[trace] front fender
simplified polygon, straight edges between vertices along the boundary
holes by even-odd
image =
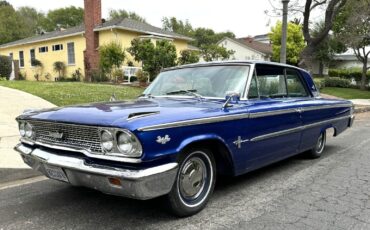
[[[224,140],[224,139],[219,136],[215,134],[203,134],[201,135],[193,136],[185,139],[182,141],[176,150],[177,152],[181,152],[185,148],[191,144],[197,142],[202,141],[217,140],[221,142],[226,147],[229,152],[231,152],[228,146]]]

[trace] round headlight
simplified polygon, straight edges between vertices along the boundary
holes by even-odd
[[[142,148],[140,143],[136,137],[132,134],[127,132],[119,132],[118,134],[117,143],[118,149],[124,154],[130,157],[137,157],[141,156],[142,152]]]
[[[24,128],[25,132],[25,136],[29,138],[31,138],[33,134],[33,130],[31,125],[28,123],[25,124],[25,130]]]
[[[25,128],[25,123],[24,122],[20,122],[19,125],[19,131],[21,136],[24,137],[26,133]]]
[[[113,136],[110,132],[106,131],[102,131],[101,136],[101,144],[104,150],[109,151],[111,151],[113,148],[114,143],[113,142]]]

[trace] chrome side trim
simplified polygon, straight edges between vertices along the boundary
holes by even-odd
[[[251,141],[254,142],[263,140],[276,137],[293,133],[298,132],[302,130],[303,130],[303,126],[300,126],[300,127],[284,130],[267,134],[266,134],[252,138]]]
[[[250,118],[257,118],[269,116],[279,115],[291,113],[300,112],[296,110],[298,109],[285,109],[283,110],[268,111],[264,112],[250,113]]]
[[[324,124],[333,122],[347,119],[351,118],[351,115],[347,116],[345,116],[337,118],[327,120],[306,125],[301,126],[294,128],[280,131],[267,134],[266,134],[252,138],[250,141],[254,142],[276,137],[293,133],[297,132],[314,127],[319,126]]]
[[[214,117],[211,117],[195,119],[182,121],[168,123],[150,126],[143,127],[138,129],[140,131],[151,131],[172,128],[182,127],[192,125],[196,125],[212,123],[227,121],[233,120],[244,119],[249,118],[249,113],[242,113],[244,114],[226,115]]]
[[[334,105],[322,105],[316,106],[302,107],[302,112],[310,111],[315,110],[321,109],[338,108],[347,108],[347,107],[349,108],[353,105],[349,104],[338,104]]]
[[[143,161],[140,159],[123,157],[119,157],[104,155],[93,154],[88,151],[83,149],[79,149],[63,146],[61,146],[53,144],[53,145],[40,142],[36,141],[31,142],[23,138],[19,140],[23,143],[31,145],[37,145],[53,149],[67,151],[74,152],[78,152],[84,154],[84,155],[92,158],[99,159],[115,161],[129,163],[139,163]]]

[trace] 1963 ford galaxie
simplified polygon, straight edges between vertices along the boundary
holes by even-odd
[[[106,193],[138,199],[149,199],[165,195],[169,206],[177,216],[187,216],[198,212],[204,208],[210,197],[214,188],[217,175],[239,175],[303,152],[313,158],[320,157],[325,147],[327,129],[333,128],[335,137],[352,125],[354,119],[352,103],[348,101],[324,99],[320,97],[311,77],[306,71],[291,66],[265,62],[255,62],[233,61],[187,65],[164,70],[139,98],[133,101],[119,101],[58,108],[24,113],[17,118],[22,142],[15,147],[27,164],[51,178],[78,186],[85,186]]]

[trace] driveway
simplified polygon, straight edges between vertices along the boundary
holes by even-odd
[[[28,171],[29,167],[25,165],[17,153],[12,148],[18,143],[19,135],[17,124],[15,118],[25,110],[31,108],[35,109],[55,107],[56,106],[45,100],[30,94],[21,91],[0,86],[0,182],[8,181],[10,174],[19,176]],[[26,170],[19,170],[21,169],[28,169]]]

